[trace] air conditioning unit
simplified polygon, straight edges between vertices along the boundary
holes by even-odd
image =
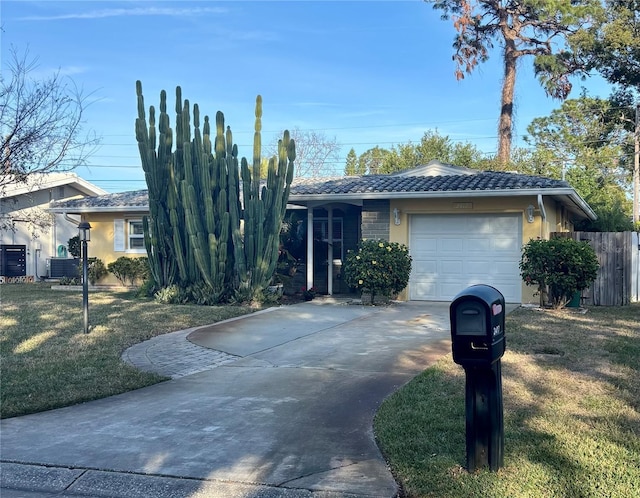
[[[51,258],[47,260],[48,272],[48,278],[75,278],[80,276],[79,269],[79,265],[80,259],[64,258]]]

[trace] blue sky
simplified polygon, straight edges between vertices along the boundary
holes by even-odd
[[[93,131],[102,137],[100,147],[90,159],[90,165],[75,170],[80,176],[111,192],[146,188],[134,136],[136,112],[135,80],[142,80],[146,106],[158,106],[160,90],[166,89],[173,109],[176,84],[182,87],[183,97],[199,105],[202,113],[212,116],[221,109],[242,155],[250,157],[256,94],[263,96],[263,143],[271,141],[284,129],[315,130],[337,140],[342,146],[340,162],[333,167],[342,173],[346,155],[351,147],[359,154],[376,145],[389,149],[394,144],[419,141],[426,130],[435,130],[455,141],[472,142],[486,153],[495,153],[502,69],[499,48],[491,54],[490,60],[460,82],[455,80],[451,46],[455,32],[450,21],[441,21],[439,12],[420,0],[392,1],[233,1],[1,1],[1,63],[4,72],[11,46],[38,59],[37,75],[48,75],[58,71],[72,78],[92,102],[87,110],[84,131]],[[530,59],[520,63],[516,92],[516,143],[520,143],[532,118],[546,115],[560,104],[547,97],[533,76]],[[601,80],[575,81],[574,98],[583,85],[594,95],[608,96],[608,90]]]

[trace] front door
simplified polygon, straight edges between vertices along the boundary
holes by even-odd
[[[329,222],[327,218],[314,218],[313,225],[314,276],[314,287],[319,294],[328,294],[329,261],[332,260],[332,279],[333,293],[341,293],[340,280],[339,276],[343,259],[343,219],[340,217],[333,217],[332,239],[330,244],[329,237]]]

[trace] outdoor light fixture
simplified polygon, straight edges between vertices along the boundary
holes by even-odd
[[[400,211],[398,208],[394,208],[393,212],[394,222],[395,225],[400,225],[401,223],[400,215]]]
[[[534,214],[535,208],[533,205],[529,205],[526,209],[527,220],[529,223],[533,223],[534,221]]]
[[[81,242],[82,260],[83,305],[84,333],[89,334],[88,307],[88,259],[87,242],[90,241],[90,232],[91,226],[87,221],[83,221],[78,225],[79,233],[79,238]]]
[[[79,225],[78,227],[79,231],[79,238],[81,242],[86,242],[90,241],[90,232],[91,226],[88,222],[84,221],[82,221]]]

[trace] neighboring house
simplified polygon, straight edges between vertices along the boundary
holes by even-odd
[[[328,294],[348,291],[340,279],[340,268],[348,250],[355,249],[360,239],[383,239],[408,245],[413,262],[409,285],[399,298],[410,300],[448,301],[469,285],[483,283],[496,286],[510,303],[538,302],[533,288],[524,286],[518,268],[522,246],[531,239],[547,239],[551,232],[572,230],[574,221],[597,218],[588,204],[564,181],[504,172],[482,172],[433,162],[427,165],[393,175],[371,175],[322,179],[294,179],[288,203],[293,208],[306,210],[307,244],[306,284]],[[100,257],[106,264],[122,255],[143,253],[141,219],[148,211],[146,190],[54,203],[50,209],[53,213],[80,215],[93,225],[90,255]]]
[[[26,183],[8,185],[0,197],[0,243],[5,251],[23,251],[25,262],[20,264],[23,275],[29,279],[48,276],[48,261],[52,258],[69,257],[67,245],[70,238],[78,234],[79,216],[72,217],[59,213],[51,213],[48,209],[53,201],[61,202],[91,196],[98,196],[106,194],[104,190],[71,173],[31,174]]]

